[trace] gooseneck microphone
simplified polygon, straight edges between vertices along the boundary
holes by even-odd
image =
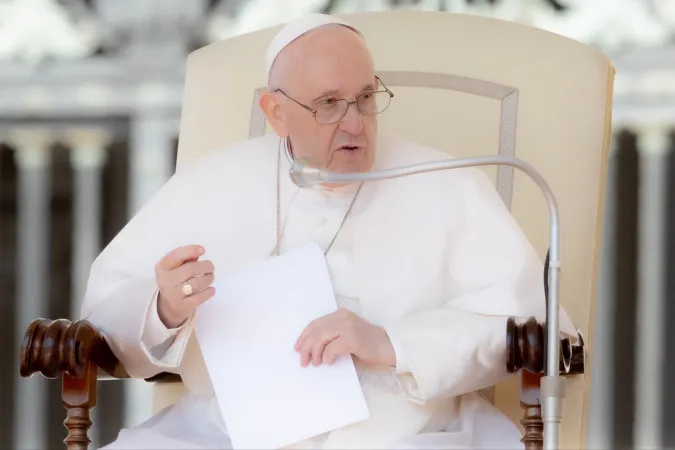
[[[314,167],[305,160],[291,158],[290,177],[297,186],[306,187],[326,183],[355,183],[397,178],[428,172],[470,167],[500,165],[515,167],[527,174],[538,186],[546,199],[549,210],[550,236],[548,270],[548,297],[546,301],[546,371],[541,380],[542,419],[544,424],[544,449],[549,450],[557,449],[559,445],[559,432],[561,423],[565,393],[565,379],[560,376],[559,361],[560,352],[559,343],[559,290],[560,252],[559,219],[557,202],[549,185],[540,173],[531,165],[515,157],[499,156],[474,157],[450,159],[370,172],[356,173],[337,173]]]

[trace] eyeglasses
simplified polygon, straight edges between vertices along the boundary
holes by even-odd
[[[346,114],[350,105],[355,104],[361,114],[369,116],[381,113],[388,108],[394,95],[381,81],[378,76],[376,77],[380,84],[384,90],[380,90],[372,92],[365,92],[359,95],[353,100],[331,98],[320,101],[315,109],[302,103],[291,97],[281,89],[276,89],[275,92],[279,92],[312,114],[317,123],[326,125],[335,123],[340,121]]]

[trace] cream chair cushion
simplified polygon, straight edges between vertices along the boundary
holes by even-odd
[[[562,303],[591,346],[601,223],[601,209],[610,131],[613,68],[606,57],[594,49],[557,35],[517,24],[480,17],[439,12],[375,12],[342,16],[364,32],[372,52],[380,78],[396,93],[391,106],[380,118],[381,129],[441,149],[455,156],[495,154],[513,155],[532,163],[550,183],[558,199],[562,226]],[[265,85],[264,62],[265,48],[279,27],[274,27],[213,44],[189,55],[179,140],[178,171],[203,154],[241,140],[271,132],[257,106],[257,97]],[[548,220],[546,204],[537,187],[525,175],[506,168],[487,168],[504,200],[543,259],[548,246]],[[563,448],[584,448],[589,383],[588,375],[569,380],[561,442]],[[493,402],[517,423],[522,416],[519,405],[519,378],[515,377],[497,388]],[[180,386],[158,386],[156,409],[175,400],[182,392]]]

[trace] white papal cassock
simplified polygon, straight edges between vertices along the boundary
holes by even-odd
[[[387,330],[396,351],[397,368],[367,366],[355,361],[371,418],[298,444],[295,448],[522,448],[517,427],[475,392],[505,378],[505,333],[507,316],[545,318],[542,264],[498,196],[487,176],[477,169],[460,169],[365,184],[349,217],[326,258],[338,303]],[[109,448],[144,449],[229,448],[229,439],[194,335],[192,318],[178,330],[167,331],[156,316],[155,262],[176,246],[202,244],[219,277],[273,256],[276,242],[276,182],[278,137],[268,136],[247,141],[208,155],[175,175],[167,184],[114,239],[94,263],[82,315],[104,331],[112,347],[131,375],[146,378],[164,370],[180,373],[190,393],[177,404],[167,408],[142,425],[123,431]],[[282,253],[311,241],[325,249],[339,227],[356,189],[354,185],[332,190],[296,188],[288,175],[288,161],[281,155]],[[442,152],[387,136],[379,136],[375,168],[387,168],[447,158]],[[574,329],[564,312],[560,330],[573,336]]]

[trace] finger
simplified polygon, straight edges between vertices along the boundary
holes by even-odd
[[[199,276],[206,275],[214,273],[215,268],[212,262],[208,260],[204,261],[190,262],[178,268],[171,271],[168,277],[171,281],[171,285],[181,285],[187,281]]]
[[[202,256],[205,252],[205,250],[202,246],[196,245],[189,245],[187,246],[179,247],[169,252],[158,262],[157,267],[160,270],[171,270],[179,267],[189,260],[195,260]]]
[[[207,274],[203,275],[198,275],[180,284],[171,287],[171,294],[177,298],[186,297],[183,291],[184,285],[189,284],[192,288],[192,295],[205,289],[213,283],[215,276],[214,274]]]
[[[312,321],[303,331],[296,341],[295,350],[298,351],[303,345],[308,336],[312,334],[317,330],[330,327],[330,324],[334,317],[335,312],[321,317]]]
[[[316,364],[320,363],[321,355],[323,351],[323,347],[338,336],[337,334],[324,331],[320,333],[317,329],[317,332],[307,336],[299,350],[301,358],[301,366],[304,367],[311,362]],[[317,355],[315,360],[314,355]]]
[[[322,363],[330,365],[334,363],[338,357],[351,354],[347,340],[343,337],[340,337],[327,344],[323,352],[322,359]]]
[[[312,341],[311,345],[306,345],[302,348],[300,352],[301,360],[301,367],[305,367],[312,363],[315,365],[314,360],[314,354],[318,352],[320,354],[323,350],[324,345],[325,347],[325,342],[318,340],[320,341]]]
[[[197,307],[205,302],[211,298],[215,295],[215,288],[212,286],[210,286],[205,289],[195,294],[189,296],[184,299],[183,300],[184,305],[190,313],[194,311]]]
[[[321,364],[322,358],[323,353],[326,346],[331,341],[325,340],[320,340],[313,345],[311,351],[311,361],[314,366],[318,366]]]
[[[302,347],[297,350],[299,353],[300,357],[300,361],[301,367],[306,367],[311,358],[311,349],[312,349],[311,345],[307,345]]]
[[[296,351],[300,351],[300,350],[303,346],[308,336],[310,336],[313,330],[312,323],[310,323],[303,331],[296,341],[294,348]]]
[[[295,350],[298,351],[303,348],[308,340],[315,334],[320,333],[320,329],[326,328],[326,322],[323,317],[318,319],[313,320],[303,331],[297,340],[295,346]]]

